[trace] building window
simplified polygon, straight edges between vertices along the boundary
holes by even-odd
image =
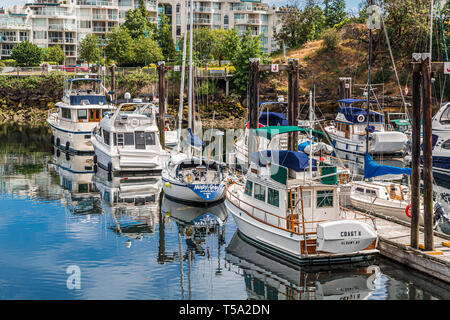
[[[176,26],[176,36],[181,36],[181,26]]]
[[[180,9],[181,5],[179,4],[177,4],[176,7],[176,13],[180,13]]]
[[[266,187],[260,185],[255,183],[254,194],[254,198],[258,200],[266,202],[265,201],[265,195]]]
[[[225,15],[224,18],[224,25],[229,25],[229,19],[228,15]]]
[[[252,195],[253,186],[253,182],[248,180],[247,181],[244,192],[245,194],[251,197]]]
[[[327,207],[333,207],[333,190],[319,190],[321,191],[317,191],[317,196],[316,194],[317,199],[317,203],[316,207],[320,208]]]
[[[278,207],[279,205],[279,192],[280,191],[269,188],[268,189],[268,200],[267,202],[272,205]]]

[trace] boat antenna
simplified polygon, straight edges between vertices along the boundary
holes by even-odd
[[[184,92],[185,72],[186,56],[187,34],[187,20],[186,18],[185,28],[185,32],[183,42],[182,64],[181,69],[181,73],[180,94],[180,99],[178,115],[178,130],[177,134],[178,138],[177,149],[179,153],[181,146],[180,142],[181,138],[182,121],[184,102]]]

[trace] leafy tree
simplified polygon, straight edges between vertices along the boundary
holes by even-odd
[[[225,30],[224,29],[218,30],[213,30],[215,33],[215,45],[213,49],[213,54],[215,59],[219,61],[219,66],[222,60],[232,60],[240,48],[240,39],[237,31],[234,27],[233,29],[229,29]]]
[[[106,43],[104,50],[107,57],[117,62],[120,66],[133,64],[135,60],[134,42],[127,29],[123,27],[119,27],[108,33]]]
[[[138,39],[134,40],[135,64],[142,66],[147,65],[151,63],[155,63],[164,59],[164,57],[161,48],[159,48],[157,43],[153,38],[149,37],[140,36]]]
[[[172,32],[168,17],[162,13],[160,15],[160,22],[156,34],[156,39],[162,51],[165,61],[173,60],[176,56],[176,50],[172,36]]]
[[[100,49],[98,45],[99,38],[94,34],[88,34],[80,43],[78,49],[78,54],[81,60],[86,61],[88,64],[96,62],[98,60],[100,53]]]
[[[234,56],[231,61],[236,70],[233,76],[233,83],[238,93],[245,93],[246,91],[249,79],[249,62],[251,58],[261,58],[261,64],[268,63],[268,59],[266,54],[264,52],[261,43],[261,35],[257,36],[252,36],[250,29],[242,36],[241,41],[239,48]]]
[[[129,10],[126,12],[125,19],[123,26],[128,30],[132,38],[136,39],[142,36],[153,34],[156,32],[156,25],[150,21],[150,15],[146,9],[144,0],[141,0],[139,7],[132,10]]]
[[[59,45],[55,45],[55,46],[48,47],[45,51],[45,55],[44,57],[45,61],[51,61],[56,62],[59,64],[63,64],[65,59],[65,55],[63,50],[62,49]]]
[[[324,12],[325,22],[327,26],[332,27],[337,24],[344,20],[346,17],[345,4],[345,0],[324,0]]]
[[[28,41],[24,41],[13,47],[11,58],[14,59],[19,66],[36,66],[40,64],[43,58],[43,50],[37,46]]]
[[[282,27],[275,35],[276,40],[284,42],[289,48],[297,48],[309,41],[318,39],[325,25],[325,18],[323,10],[320,6],[313,1],[309,1],[303,9],[302,9],[297,6],[291,6],[287,8],[287,12],[282,17]]]

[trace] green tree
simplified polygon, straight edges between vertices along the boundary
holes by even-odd
[[[261,58],[261,64],[268,63],[268,59],[266,54],[264,53],[261,42],[261,35],[257,36],[252,36],[250,29],[242,36],[240,45],[238,50],[232,59],[232,63],[236,70],[233,76],[233,84],[235,88],[238,93],[245,93],[248,85],[249,79],[249,62],[251,58]]]
[[[59,45],[55,45],[55,46],[48,47],[45,51],[45,53],[44,57],[45,61],[49,61],[56,62],[59,64],[63,64],[65,60],[65,56],[64,52],[60,46]]]
[[[345,9],[345,0],[325,0],[323,1],[324,5],[324,12],[325,22],[328,27],[332,27],[345,19],[347,15]]]
[[[291,48],[297,48],[309,41],[320,39],[321,33],[325,26],[325,18],[323,10],[320,6],[313,1],[309,1],[306,5],[303,10],[297,6],[292,6],[287,8],[287,12],[282,17],[282,25],[280,30],[275,35],[276,40],[280,42],[284,41],[287,46]]]
[[[155,63],[164,59],[162,51],[159,47],[156,41],[150,37],[142,36],[135,40],[134,41],[135,61],[134,61],[136,65],[142,66],[147,65],[151,63]]]
[[[78,50],[78,54],[81,60],[86,61],[90,66],[90,63],[95,63],[99,58],[100,53],[100,49],[98,45],[99,38],[94,34],[88,34],[82,40],[79,45]]]
[[[228,29],[212,30],[215,34],[215,41],[213,49],[213,54],[215,59],[219,61],[220,66],[222,60],[232,60],[238,51],[240,47],[240,39],[236,29],[234,28],[232,29]]]
[[[125,19],[123,26],[128,30],[132,38],[136,39],[142,36],[156,33],[156,25],[150,21],[150,15],[146,9],[145,6],[144,0],[141,0],[139,7],[132,10],[129,10],[126,12]]]
[[[28,41],[24,41],[13,47],[11,58],[14,59],[19,66],[36,66],[40,64],[43,58],[43,50],[37,46]]]
[[[123,27],[119,27],[114,29],[113,31],[107,34],[106,44],[104,50],[106,57],[115,61],[121,66],[126,65],[132,65],[135,60],[134,42],[127,29]]]
[[[176,56],[176,50],[172,36],[172,30],[169,24],[169,19],[164,13],[160,13],[160,20],[156,34],[156,39],[162,51],[165,61],[173,60]]]

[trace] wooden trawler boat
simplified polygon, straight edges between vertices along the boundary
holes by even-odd
[[[386,130],[384,115],[378,112],[371,110],[367,117],[367,111],[362,108],[353,106],[356,103],[368,103],[363,99],[340,99],[339,104],[338,113],[334,122],[324,128],[326,132],[330,137],[334,148],[337,150],[361,155],[365,156],[366,150],[372,154],[380,155],[385,157],[404,156],[406,149],[407,136],[403,132]],[[368,148],[366,148],[366,129],[369,133],[369,141]],[[376,101],[370,101],[370,103],[376,103]]]
[[[373,226],[373,219],[366,215],[353,213],[351,218],[349,212],[340,208],[338,197],[338,185],[324,184],[316,180],[321,178],[316,161],[305,154],[296,151],[278,150],[266,150],[250,154],[251,165],[242,183],[231,179],[227,184],[225,205],[234,218],[240,233],[250,242],[297,264],[326,264],[359,261],[368,259],[378,252],[375,248],[377,236]],[[256,136],[271,137],[281,132],[275,127],[266,127],[253,130]],[[299,127],[291,127],[290,132],[298,131]]]
[[[115,107],[107,102],[107,90],[103,85],[101,79],[89,78],[76,78],[67,80],[62,101],[56,103],[55,108],[48,111],[47,121],[51,128],[52,132],[51,140],[53,145],[58,149],[73,154],[93,155],[94,151],[91,141],[91,131],[100,121],[105,113],[113,111]]]
[[[95,151],[94,162],[96,162],[97,166],[109,172],[146,172],[159,174],[169,157],[169,152],[165,151],[160,143],[159,130],[157,124],[156,117],[157,107],[151,103],[132,102],[134,103],[123,103],[117,107],[114,113],[107,114],[93,130],[91,140]]]

